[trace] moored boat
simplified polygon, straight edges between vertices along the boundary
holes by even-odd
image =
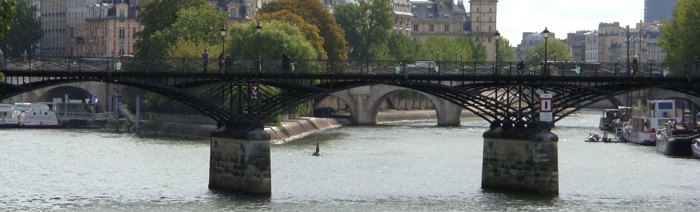
[[[24,126],[59,126],[56,114],[46,103],[15,103],[15,110],[19,113],[18,118],[19,125]]]
[[[0,127],[13,126],[15,126],[19,124],[18,119],[14,110],[14,106],[9,104],[0,104]]]
[[[693,157],[698,158],[700,158],[700,138],[695,138],[697,139],[693,139],[691,146],[692,152]]]
[[[634,108],[632,113],[633,113],[629,123],[623,130],[624,138],[630,142],[642,145],[655,146],[658,139],[657,137],[657,133],[660,129],[665,127],[665,124],[669,121],[681,122],[681,117],[676,113],[680,112],[676,109],[674,100],[648,100],[646,106],[638,108]]]
[[[692,147],[692,141],[700,136],[698,129],[691,123],[679,123],[677,124],[672,122],[667,124],[667,128],[661,129],[656,144],[656,150],[666,155],[675,156],[690,156],[693,154]]]

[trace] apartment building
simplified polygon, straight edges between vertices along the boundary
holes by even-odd
[[[40,0],[41,5],[40,9],[41,15],[42,29],[44,32],[44,36],[40,41],[41,44],[40,51],[41,56],[65,56],[65,52],[67,48],[66,41],[66,25],[67,0]]]
[[[598,34],[597,29],[596,31],[590,32],[585,34],[586,43],[585,54],[585,59],[584,61],[588,63],[598,63],[598,47],[599,49],[598,40]]]
[[[580,62],[585,61],[586,57],[586,37],[589,32],[590,34],[590,31],[586,30],[581,30],[574,33],[567,33],[567,37],[566,42],[568,47],[570,51],[570,55],[572,56],[573,61],[578,61]]]

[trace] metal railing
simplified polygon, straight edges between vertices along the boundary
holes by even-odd
[[[296,74],[353,74],[376,75],[429,75],[512,76],[615,77],[676,77],[697,76],[691,64],[640,63],[636,65],[627,63],[591,63],[556,61],[548,61],[546,67],[543,62],[537,63],[526,63],[524,68],[519,69],[516,62],[462,61],[423,61],[371,60],[293,60],[285,65],[281,59],[238,59],[219,64],[217,58],[211,58],[206,61],[200,58],[127,58],[105,57],[36,57],[34,58],[5,58],[1,62],[1,71],[55,71],[88,72],[141,72],[148,73],[163,72],[196,73],[253,73]]]

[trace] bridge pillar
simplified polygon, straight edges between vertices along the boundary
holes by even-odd
[[[482,188],[489,189],[512,191],[519,191],[540,194],[559,194],[558,170],[558,136],[550,132],[546,124],[535,127],[523,128],[514,128],[507,126],[501,127],[492,125],[491,129],[484,133],[482,176]]]
[[[223,191],[256,195],[271,195],[270,135],[262,129],[257,129],[247,132],[231,132],[222,127],[211,133],[209,188]]]
[[[458,105],[444,99],[435,98],[431,100],[435,107],[437,115],[438,122],[438,126],[460,126],[461,122],[460,123],[460,118],[462,110],[462,107]]]
[[[372,86],[365,86],[346,90],[345,91],[337,92],[334,94],[345,101],[348,105],[351,111],[351,119],[355,125],[372,125],[376,124],[376,113],[373,113],[372,106],[373,108],[374,103],[371,99],[372,95]]]

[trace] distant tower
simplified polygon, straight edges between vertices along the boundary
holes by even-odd
[[[671,19],[673,10],[676,4],[676,0],[645,0],[644,15],[644,21],[647,22],[657,21],[663,19]]]
[[[497,30],[497,8],[498,0],[470,0],[470,19],[471,23],[470,36],[474,37],[482,42],[486,48],[487,58],[488,61],[495,61],[495,33]]]

